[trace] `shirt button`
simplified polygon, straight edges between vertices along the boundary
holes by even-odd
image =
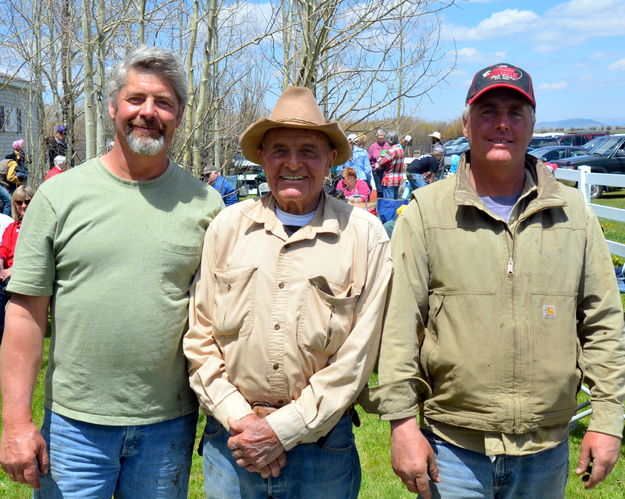
[[[231,285],[229,284],[228,283],[226,287],[228,292],[229,291],[231,290]]]
[[[279,288],[282,289],[284,288],[284,283],[282,282],[281,281],[278,285]]]
[[[279,330],[280,328],[280,324],[275,324],[274,327],[275,330]]]
[[[273,365],[273,369],[276,370],[280,369],[279,368],[279,364],[277,363],[276,363]]]

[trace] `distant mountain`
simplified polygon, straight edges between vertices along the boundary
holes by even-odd
[[[605,118],[600,121],[582,118],[573,118],[562,120],[536,123],[535,130],[546,129],[552,130],[555,129],[561,129],[568,130],[573,128],[578,129],[600,129],[607,126],[617,127],[625,127],[625,117],[619,117],[615,118]]]

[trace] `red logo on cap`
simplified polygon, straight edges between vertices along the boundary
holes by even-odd
[[[505,66],[501,66],[489,70],[485,72],[482,76],[489,79],[494,80],[517,80],[521,79],[522,75],[517,69]]]

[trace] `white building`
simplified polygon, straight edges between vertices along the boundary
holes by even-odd
[[[0,73],[0,159],[13,152],[12,143],[16,140],[22,138],[26,140],[25,149],[31,158],[38,158],[38,152],[42,145],[43,140],[40,134],[40,119],[36,104],[35,86],[31,86],[30,82],[16,77]]]

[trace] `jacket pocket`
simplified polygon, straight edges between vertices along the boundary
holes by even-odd
[[[352,286],[343,287],[329,282],[323,275],[310,278],[304,307],[299,317],[297,331],[297,340],[299,345],[309,350],[320,352],[331,355],[335,353],[345,340],[352,328],[353,318],[356,296],[352,296]]]
[[[576,405],[576,394],[580,379],[580,371],[577,366],[578,358],[578,345],[576,315],[576,295],[534,294],[530,297],[531,314],[531,380],[534,414],[538,416],[555,418],[554,423],[560,419],[567,421]]]
[[[494,383],[496,367],[494,360],[494,355],[498,339],[494,333],[494,293],[437,292],[430,296],[428,322],[420,352],[420,365],[432,389],[432,397],[425,403],[454,410],[465,410],[477,414],[492,414],[493,408]]]
[[[160,286],[163,291],[169,294],[187,296],[192,281],[195,275],[200,260],[201,252],[201,246],[197,245],[183,245],[162,241],[160,250],[161,266]]]
[[[256,276],[257,266],[252,267],[214,270],[213,274],[216,285],[214,298],[213,325],[216,338],[219,344],[220,337],[229,336],[240,336],[249,334],[253,326],[255,301]]]

